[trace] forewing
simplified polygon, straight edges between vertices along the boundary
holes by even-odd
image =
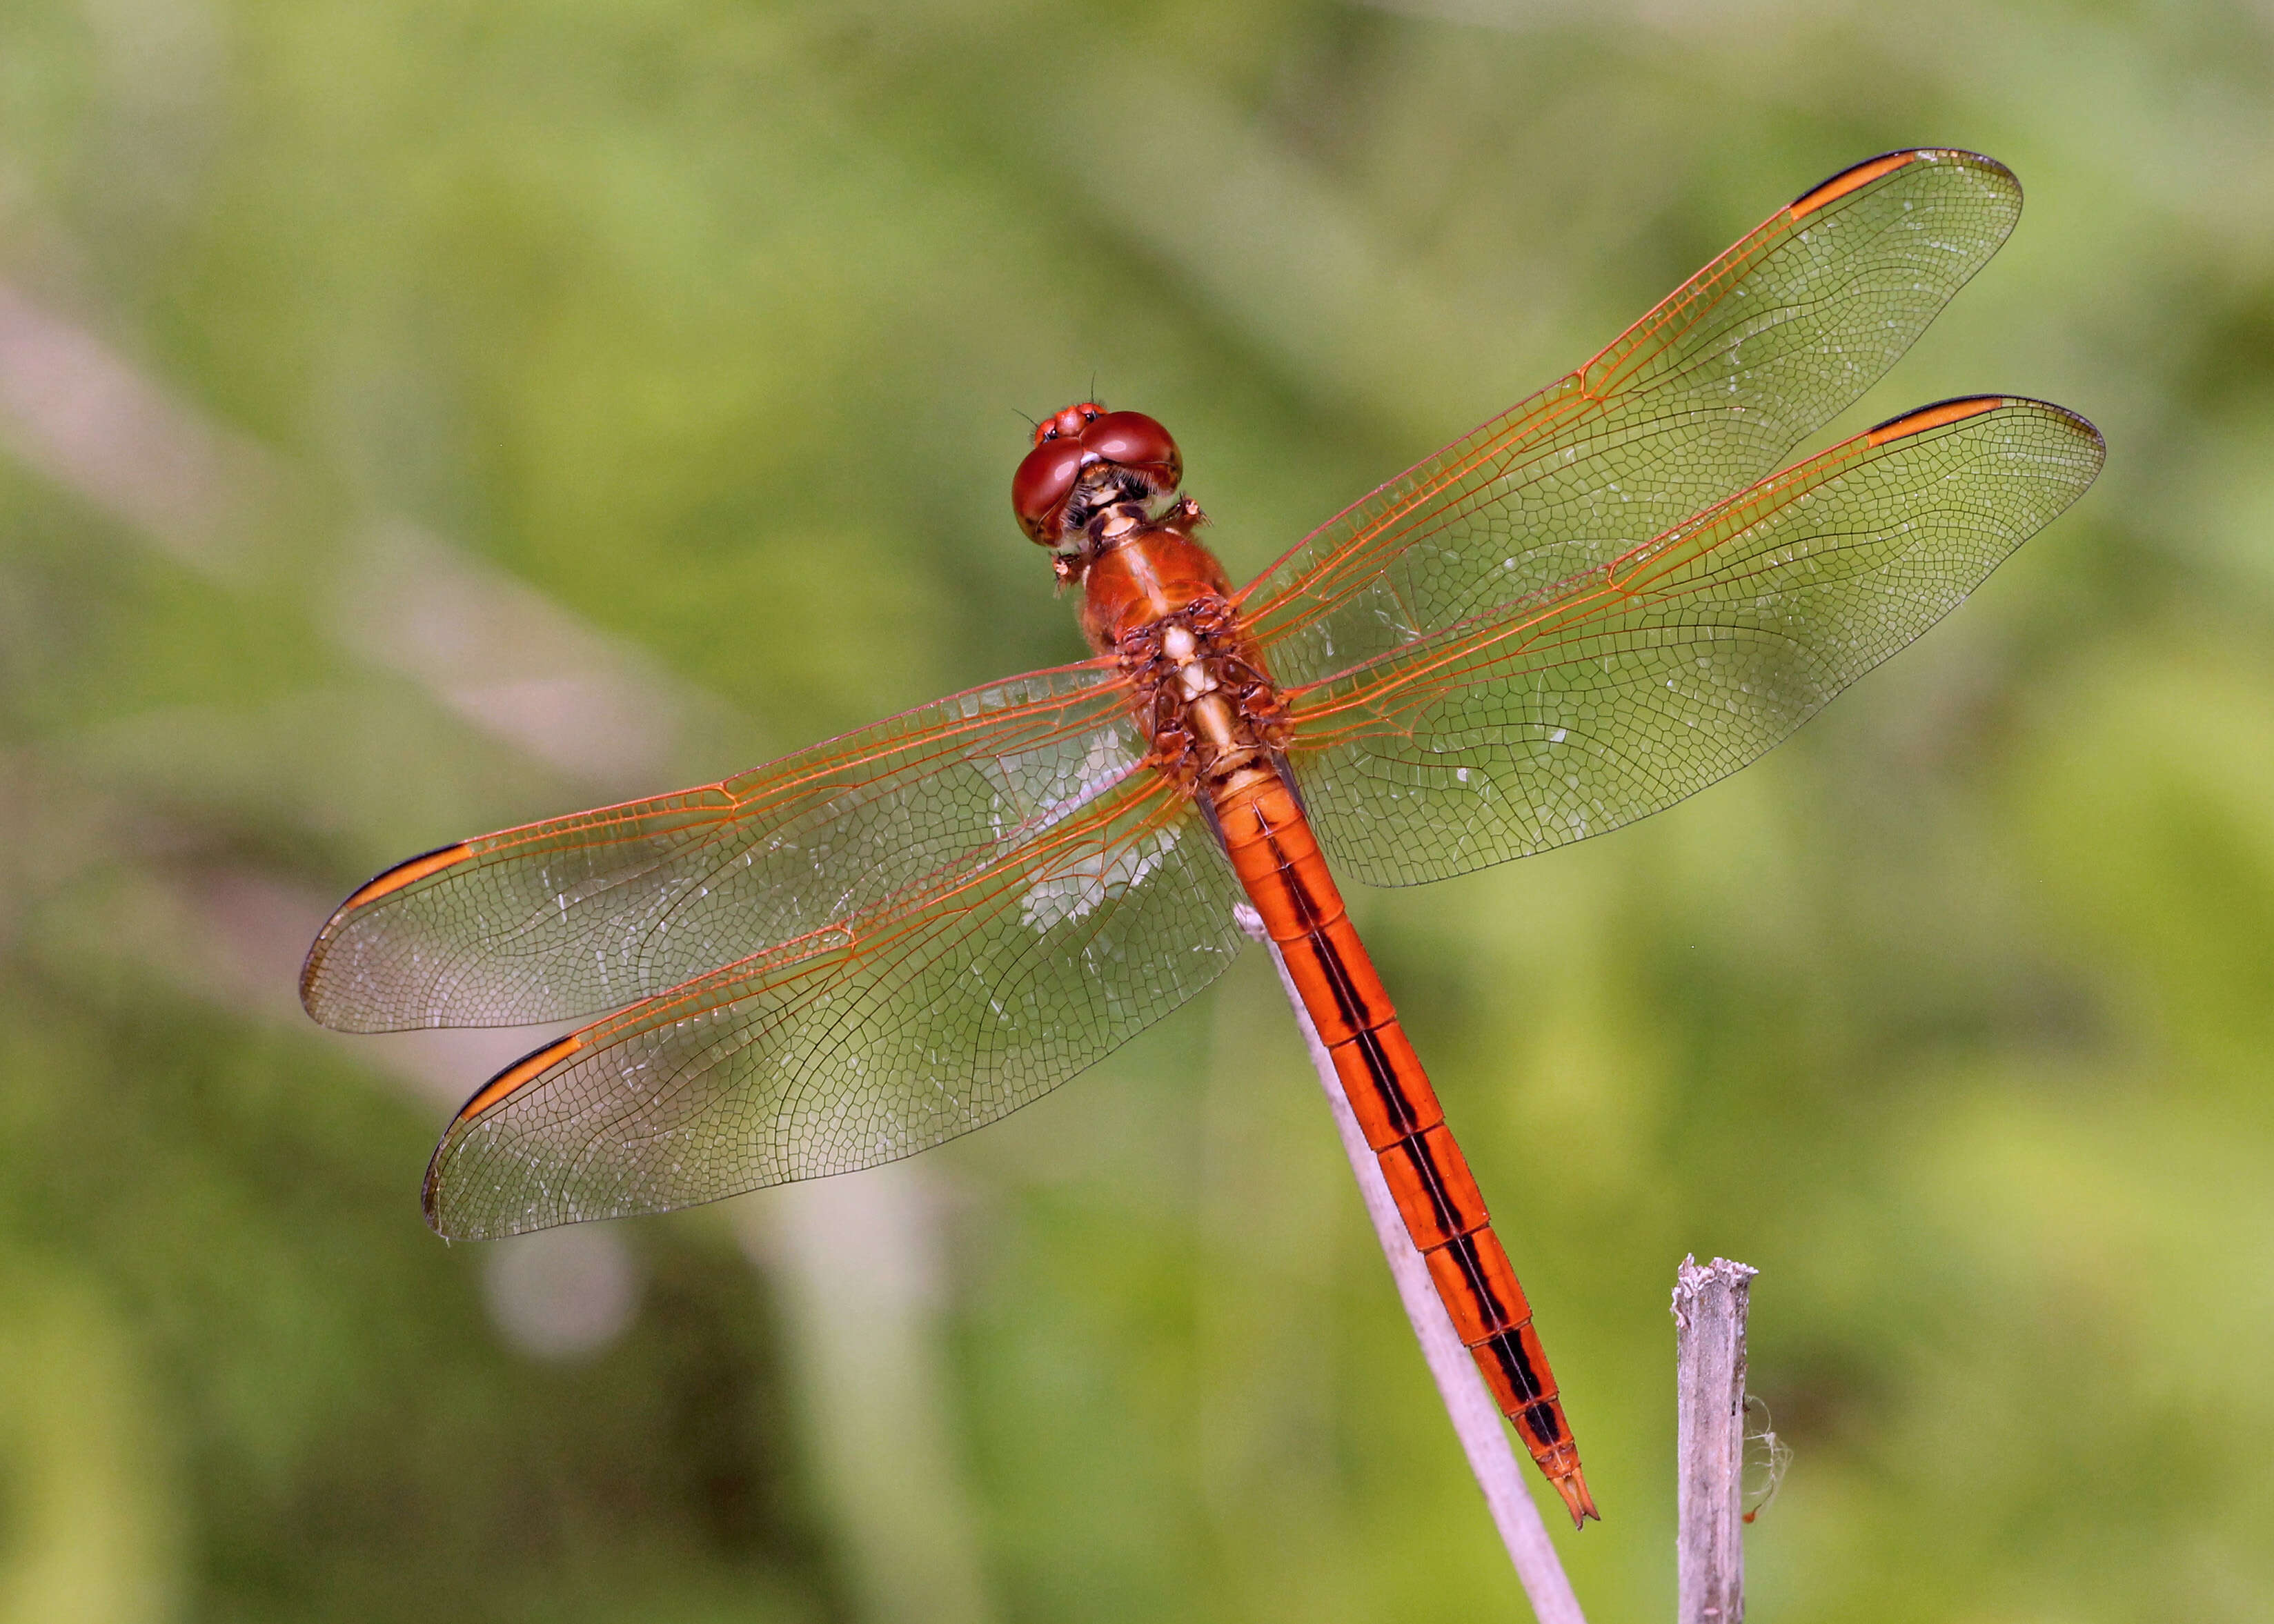
[[[1073,807],[1139,773],[1146,746],[1130,717],[1127,684],[1102,663],[1039,672],[915,709],[712,786],[512,829],[463,843],[390,869],[350,896],[323,929],[305,961],[301,992],[309,1012],[326,1025],[353,1031],[519,1024],[590,1016],[666,991],[704,972],[854,918],[901,892],[982,868]]]
[[[1597,834],[1664,808],[1762,755],[1857,677],[1919,635],[2090,485],[2103,462],[2102,440],[2090,424],[2056,406],[1979,396],[1912,412],[1778,475],[1647,545],[1519,604],[1450,628],[1292,695],[1295,768],[1315,828],[1339,870],[1382,885],[1437,879]]]
[[[1676,290],[1585,366],[1460,440],[1326,523],[1241,594],[1278,680],[1298,687],[1606,563],[1761,477],[1884,373],[2007,236],[2019,214],[2021,189],[2004,166],[1970,153],[1926,149],[1887,154],[1841,173],[1778,213]]]
[[[1219,973],[1246,940],[1232,921],[1238,885],[1189,798],[1149,771],[1113,789],[975,871],[892,907],[852,917],[643,1004],[540,1050],[478,1092],[446,1133],[427,1174],[427,1216],[443,1235],[475,1238],[690,1205],[778,1183],[860,1169],[919,1151],[994,1120],[1035,1099],[1192,996]]]

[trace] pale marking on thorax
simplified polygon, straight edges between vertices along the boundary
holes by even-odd
[[[1219,686],[1200,658],[1197,641],[1188,627],[1173,623],[1166,628],[1162,643],[1163,652],[1177,667],[1177,678],[1187,702],[1198,700],[1202,695],[1215,691]]]

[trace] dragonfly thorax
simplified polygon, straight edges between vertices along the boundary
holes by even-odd
[[[1197,504],[1184,497],[1156,518],[1148,516],[1142,503],[1119,503],[1094,514],[1080,536],[1080,550],[1062,556],[1060,575],[1082,588],[1081,625],[1088,643],[1098,654],[1122,654],[1130,636],[1207,598],[1229,604],[1232,589],[1219,560],[1192,532],[1205,520]]]
[[[1126,629],[1112,650],[1131,678],[1138,721],[1147,733],[1155,767],[1193,791],[1215,795],[1267,770],[1286,741],[1286,717],[1279,691],[1263,666],[1228,595],[1209,591],[1195,595],[1166,613]]]
[[[1065,409],[1036,428],[1035,445],[1014,477],[1013,507],[1032,539],[1058,549],[1054,562],[1060,581],[1081,587],[1081,628],[1093,650],[1120,663],[1129,678],[1156,766],[1192,790],[1217,789],[1241,774],[1257,771],[1284,745],[1284,707],[1234,605],[1231,584],[1217,558],[1194,534],[1205,516],[1189,496],[1160,506],[1181,479],[1181,458],[1165,428],[1139,412],[1105,413],[1093,402]]]

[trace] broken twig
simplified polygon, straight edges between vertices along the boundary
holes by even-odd
[[[1690,1255],[1679,1267],[1671,1306],[1677,1330],[1677,1624],[1741,1624],[1743,1616],[1743,1467],[1745,1427],[1746,1327],[1752,1267],[1721,1258],[1703,1267]]]

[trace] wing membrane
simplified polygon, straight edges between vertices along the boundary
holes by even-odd
[[[1106,665],[1096,664],[1040,672],[915,709],[715,785],[500,831],[389,869],[350,898],[319,935],[302,975],[303,1002],[320,1022],[350,1031],[519,1024],[591,1015],[663,992],[702,973],[857,916],[903,891],[985,865],[1081,803],[1138,772],[1146,745],[1130,717],[1127,685]]]
[[[2099,434],[2081,417],[2041,402],[1981,396],[1912,412],[1783,472],[1644,545],[1513,606],[1438,632],[1292,695],[1295,765],[1319,836],[1340,868],[1373,883],[1408,883],[1443,877],[1597,834],[1664,808],[1764,754],[1842,688],[1929,628],[2091,483],[2104,455]]]
[[[1763,476],[1884,373],[2010,232],[2021,208],[2019,184],[2004,167],[1971,153],[1926,149],[1888,154],[1841,173],[1777,214],[1693,277],[1587,365],[1381,488],[1308,537],[1241,595],[1281,682],[1299,687],[1617,558]]]
[[[510,1068],[471,1100],[440,1145],[428,1175],[427,1215],[441,1234],[476,1239],[577,1221],[666,1210],[774,1184],[863,1168],[913,1153],[997,1119],[1043,1094],[1201,989],[1245,944],[1231,915],[1238,884],[1189,799],[1151,772],[1122,781],[1067,817],[969,874],[877,911],[839,921],[596,1024]]]

